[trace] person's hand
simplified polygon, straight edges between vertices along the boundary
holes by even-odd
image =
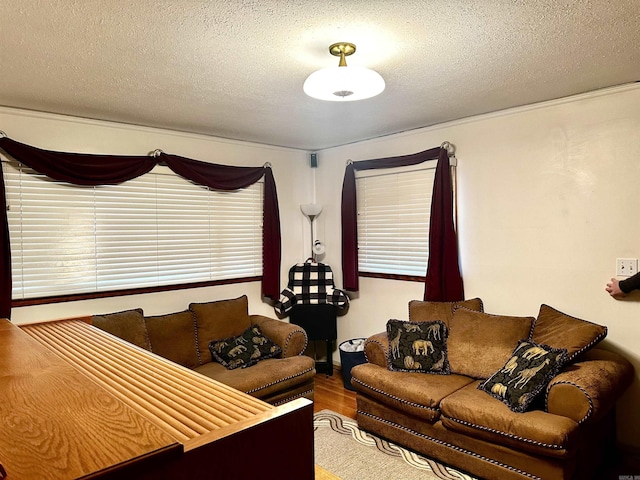
[[[605,289],[612,297],[624,297],[626,294],[620,289],[618,280],[612,277],[610,283],[607,283],[607,285]]]

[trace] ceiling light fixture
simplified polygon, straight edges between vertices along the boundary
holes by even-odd
[[[306,80],[303,87],[305,93],[314,98],[329,101],[352,101],[370,98],[379,94],[385,89],[385,82],[381,75],[372,70],[362,67],[347,66],[345,57],[353,54],[356,50],[356,46],[351,43],[341,42],[330,45],[329,51],[332,55],[340,57],[339,66],[321,69],[311,74]]]

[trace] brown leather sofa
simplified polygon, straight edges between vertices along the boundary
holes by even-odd
[[[248,315],[248,297],[242,296],[235,299],[190,304],[188,310],[159,316],[144,316],[141,308],[91,317],[91,324],[135,345],[267,402],[276,405],[301,397],[313,399],[315,367],[313,358],[302,355],[307,345],[307,335],[303,329],[295,325],[260,315]],[[280,347],[281,353],[272,358],[265,358],[248,367],[230,369],[213,360],[209,345],[211,341],[235,339],[256,325],[267,339]],[[253,346],[250,341],[245,344],[251,353]]]
[[[615,402],[633,381],[633,366],[621,355],[593,346],[606,336],[606,327],[577,319],[543,304],[537,317],[513,317],[485,314],[480,298],[456,303],[411,301],[409,305],[409,324],[440,320],[447,327],[446,350],[449,367],[430,373],[415,373],[411,369],[420,364],[412,359],[405,371],[389,370],[397,345],[390,345],[387,331],[368,338],[365,345],[367,363],[352,368],[352,384],[357,392],[357,421],[361,428],[403,446],[484,479],[534,479],[543,480],[591,478],[610,452],[606,447],[615,442]],[[522,413],[513,410],[506,402],[507,388],[517,383],[512,380],[490,383],[498,375],[505,375],[514,361],[521,358],[516,347],[523,338],[528,342],[554,349],[563,348],[560,369],[552,372],[531,405]]]

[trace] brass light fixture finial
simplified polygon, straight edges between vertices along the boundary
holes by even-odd
[[[329,46],[329,51],[332,55],[340,57],[339,67],[345,67],[347,66],[345,57],[351,55],[356,52],[356,47],[354,44],[346,42],[339,42],[333,44]]]
[[[338,42],[329,46],[329,54],[340,57],[338,67],[325,68],[312,73],[306,80],[303,87],[306,94],[317,99],[332,101],[349,101],[365,99],[378,95],[385,89],[384,79],[375,71],[361,67],[347,67],[346,57],[355,53],[357,46],[348,42]]]

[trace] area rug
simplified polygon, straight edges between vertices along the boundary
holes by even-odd
[[[417,454],[359,429],[355,420],[343,416],[329,410],[322,410],[314,415],[315,464],[323,470],[342,480],[389,480],[393,479],[412,480],[476,480],[475,478],[440,463]]]

